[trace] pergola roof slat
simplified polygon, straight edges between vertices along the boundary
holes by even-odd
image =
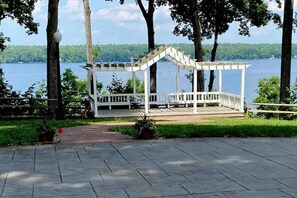
[[[162,59],[165,58],[173,63],[177,65],[181,68],[189,70],[193,70],[195,68],[198,70],[238,70],[246,68],[250,66],[246,63],[240,62],[196,62],[196,59],[191,59],[189,55],[185,55],[184,52],[180,51],[173,47],[169,45],[161,45],[156,48],[152,51],[133,60],[129,63],[120,63],[116,62],[110,63],[101,63],[92,65],[88,63],[84,68],[91,68],[95,71],[143,71],[147,69],[152,65]]]

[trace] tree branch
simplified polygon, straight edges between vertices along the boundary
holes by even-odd
[[[145,9],[141,0],[137,0],[137,2],[144,17],[147,22],[148,19],[148,14]]]

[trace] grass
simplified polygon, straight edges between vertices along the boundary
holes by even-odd
[[[297,137],[297,121],[273,120],[266,120],[257,118],[245,119],[220,118],[216,118],[197,123],[189,124],[182,123],[158,124],[157,129],[156,138],[192,138],[196,137],[199,138],[206,137]],[[109,130],[111,130],[136,137],[137,133],[132,126],[121,126],[119,127],[114,127]]]
[[[20,120],[0,120],[0,146],[6,146],[27,145],[31,145],[38,144],[38,139],[36,131],[36,129],[42,120],[38,119],[24,119]],[[55,124],[57,128],[61,128],[77,126],[93,124],[100,123],[104,123],[109,122],[107,123],[115,122],[117,123],[125,121],[131,121],[129,120],[124,120],[118,119],[114,120],[108,119],[98,119],[94,120],[84,119],[71,119],[67,120],[64,120],[56,121]]]
[[[255,118],[247,119],[217,118],[206,120],[202,122],[190,124],[180,123],[171,123],[167,124],[163,123],[157,125],[158,130],[156,136],[158,138],[182,138],[205,137],[297,137],[297,121],[271,120],[267,120]],[[26,120],[0,120],[0,146],[32,145],[38,144],[38,138],[35,130],[42,120],[32,119],[34,120],[28,119]],[[66,120],[56,121],[56,127],[61,128],[85,125],[95,124],[129,122],[134,123],[136,119],[98,119],[94,120],[78,119]],[[118,127],[112,127],[110,130],[137,137],[137,133],[132,126],[120,126]]]

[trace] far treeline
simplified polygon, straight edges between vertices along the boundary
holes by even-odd
[[[281,58],[281,44],[220,44],[217,53],[217,60],[253,59],[258,59]],[[100,48],[100,52],[98,56],[95,60],[95,62],[130,62],[132,58],[136,58],[140,55],[142,55],[147,52],[147,44],[125,44],[119,45],[110,44],[106,45],[96,46]],[[0,63],[42,63],[46,62],[46,46],[17,46],[9,45],[4,52],[0,52]],[[78,63],[86,62],[86,49],[85,45],[68,45],[60,47],[61,58],[61,62],[70,63],[80,62]],[[192,44],[174,44],[173,46],[190,55],[193,59],[194,55],[194,49]],[[204,45],[204,60],[209,62],[210,58],[212,45]],[[293,44],[293,49],[292,58],[297,58],[297,44]]]

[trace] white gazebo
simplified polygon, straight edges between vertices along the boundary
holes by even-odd
[[[95,113],[95,117],[105,117],[105,115],[100,113],[105,106],[111,112],[115,106],[127,106],[126,111],[126,116],[132,115],[133,110],[131,110],[136,98],[140,106],[145,108],[141,108],[144,114],[149,115],[151,114],[150,104],[151,105],[163,107],[165,106],[169,107],[173,106],[191,109],[191,114],[199,114],[199,107],[214,106],[227,108],[239,112],[244,112],[244,105],[245,69],[249,66],[247,63],[237,62],[197,62],[182,52],[169,45],[163,45],[158,47],[144,56],[129,63],[101,63],[92,65],[88,64],[85,68],[88,70],[89,94],[92,109]],[[164,58],[176,65],[177,69],[176,74],[176,93],[149,93],[148,84],[148,69],[155,63]],[[120,94],[103,94],[97,92],[96,85],[97,80],[96,73],[99,72],[107,72],[105,71],[131,72],[133,81],[133,93],[129,94],[124,93]],[[212,92],[197,92],[197,70],[218,70],[218,91]],[[241,90],[240,95],[237,95],[223,92],[222,87],[222,70],[241,70]],[[194,92],[181,92],[179,83],[180,73],[180,69],[193,71]],[[136,72],[143,72],[144,86],[144,93],[136,93],[135,80]],[[116,112],[115,114],[107,113],[112,117],[121,117]]]

